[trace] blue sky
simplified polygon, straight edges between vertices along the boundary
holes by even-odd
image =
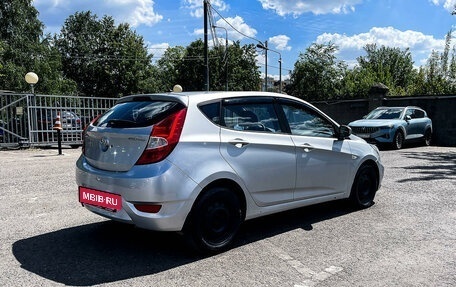
[[[313,43],[335,43],[339,48],[338,59],[346,61],[350,65],[354,65],[358,56],[364,55],[363,47],[367,44],[374,43],[403,49],[410,48],[414,62],[417,67],[425,64],[428,57],[433,50],[443,51],[445,36],[456,24],[456,16],[450,15],[456,4],[456,0],[211,0],[215,25],[227,28],[229,41],[238,40],[245,44],[268,41],[268,47],[276,52],[268,52],[268,75],[278,78],[279,72],[278,66],[279,52],[282,57],[282,74],[285,79],[300,55]],[[58,33],[66,18],[78,11],[91,11],[100,17],[110,14],[118,23],[126,22],[143,37],[149,50],[158,59],[166,48],[178,45],[186,46],[196,39],[203,38],[203,0],[34,0],[33,4],[39,12],[39,18],[46,27],[45,32]],[[257,60],[264,74],[264,55],[259,48]],[[216,29],[218,39],[224,42],[226,30]],[[242,33],[235,31],[225,21]]]

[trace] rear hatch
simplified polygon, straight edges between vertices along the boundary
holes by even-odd
[[[84,134],[84,141],[83,152],[86,159],[90,165],[99,169],[111,171],[129,171],[139,160],[140,164],[152,163],[150,160],[144,161],[144,154],[148,151],[149,157],[163,145],[167,146],[174,140],[174,145],[171,149],[177,144],[180,131],[176,139],[170,139],[165,132],[175,132],[170,129],[175,129],[175,115],[187,110],[185,105],[177,99],[169,96],[131,96],[122,99],[112,108],[102,115],[87,127]],[[185,115],[185,111],[180,119],[180,128],[182,128]],[[155,132],[160,131],[160,136],[154,136],[154,126]],[[160,156],[160,161],[164,158]]]

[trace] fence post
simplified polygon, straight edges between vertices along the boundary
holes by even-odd
[[[383,100],[387,95],[389,91],[389,88],[385,85],[381,83],[375,83],[369,90],[369,112],[383,104]]]

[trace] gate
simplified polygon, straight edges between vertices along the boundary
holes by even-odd
[[[82,145],[82,132],[84,127],[94,118],[114,105],[117,99],[109,98],[81,97],[8,93],[0,93],[0,148],[26,148],[32,146],[50,146],[58,143],[57,132],[52,129],[59,115],[62,127],[61,138],[62,144],[74,147],[78,147]]]

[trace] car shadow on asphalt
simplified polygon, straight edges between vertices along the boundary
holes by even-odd
[[[64,229],[20,240],[14,243],[12,247],[13,254],[24,269],[50,280],[67,285],[80,286],[87,286],[106,283],[159,273],[180,266],[203,259],[203,256],[197,256],[190,252],[181,236],[173,232],[155,232],[136,228],[132,226],[111,221],[103,221]],[[353,211],[344,201],[336,201],[297,209],[248,221],[244,223],[234,247],[235,248],[293,230],[300,229],[311,231],[312,225],[318,222],[345,215]]]

